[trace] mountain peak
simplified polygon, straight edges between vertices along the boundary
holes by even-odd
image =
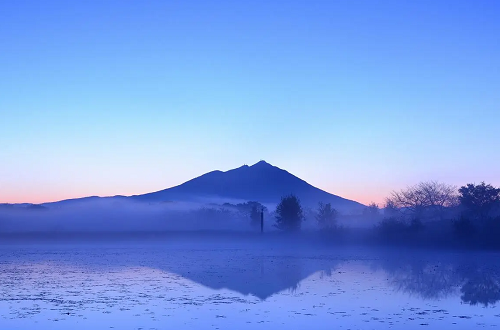
[[[260,161],[251,166],[252,167],[274,167],[274,166],[270,164],[263,160],[260,160]]]
[[[332,203],[334,207],[342,211],[354,209],[359,209],[362,205],[356,202],[348,200],[324,191],[313,186],[283,169],[272,165],[261,159],[260,161],[250,166],[244,165],[228,171],[213,171],[188,181],[178,186],[148,194],[136,196],[135,198],[151,201],[195,199],[200,198],[215,198],[219,199],[257,201],[264,203],[278,203],[283,195],[296,194],[306,206],[316,206],[318,202]]]

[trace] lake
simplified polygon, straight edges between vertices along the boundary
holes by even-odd
[[[0,329],[306,329],[423,329],[464,329],[497,327],[500,323],[500,311],[497,307],[500,296],[500,253],[492,252],[411,250],[398,248],[348,247],[315,247],[302,244],[274,244],[257,240],[253,242],[210,242],[182,240],[164,242],[111,242],[5,243],[0,246]]]

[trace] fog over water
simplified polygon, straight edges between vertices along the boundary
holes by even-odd
[[[200,201],[151,203],[139,202],[124,198],[96,198],[90,200],[61,202],[42,205],[5,205],[0,208],[0,230],[4,232],[102,232],[188,230],[251,230],[247,214],[243,214],[231,206],[223,206],[220,200],[214,199]],[[266,225],[269,221],[269,217],[266,217]],[[239,203],[238,199],[230,202]]]
[[[54,233],[77,232],[122,232],[196,230],[222,230],[256,232],[256,228],[251,226],[248,211],[240,209],[237,205],[246,201],[234,199],[227,199],[209,198],[196,201],[183,201],[152,203],[140,202],[122,197],[92,198],[81,200],[36,205],[28,204],[6,204],[0,205],[0,233]],[[339,224],[346,227],[369,228],[376,224],[376,219],[369,219],[345,218],[340,216],[338,220]],[[276,204],[270,203],[264,203],[264,231],[276,231],[275,225],[275,212]],[[305,220],[301,227],[306,230],[318,230],[313,208],[305,208]]]

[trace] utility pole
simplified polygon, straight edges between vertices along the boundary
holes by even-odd
[[[261,234],[263,233],[264,221],[264,211],[262,207],[261,212]]]

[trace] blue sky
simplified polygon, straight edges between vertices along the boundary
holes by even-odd
[[[213,169],[225,170],[264,159],[327,191],[366,203],[381,202],[390,191],[431,178],[456,185],[484,180],[500,186],[500,127],[500,3],[496,1],[293,1],[2,1],[0,7],[0,202],[39,202],[91,195],[139,194],[175,185]]]

